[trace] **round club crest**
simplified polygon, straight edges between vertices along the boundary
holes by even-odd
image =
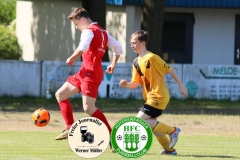
[[[150,148],[152,144],[152,130],[150,126],[144,120],[137,117],[130,116],[122,119],[117,122],[113,128],[111,135],[111,140],[113,147],[117,153],[124,157],[129,158],[136,158],[141,156],[145,154]]]

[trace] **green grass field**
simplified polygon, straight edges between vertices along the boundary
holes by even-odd
[[[201,100],[203,101],[191,100],[182,101],[176,100],[172,100],[163,116],[158,119],[167,124],[180,127],[182,131],[180,134],[178,143],[175,147],[179,156],[170,156],[158,155],[162,149],[154,137],[153,144],[148,153],[137,159],[148,159],[155,160],[164,159],[169,160],[173,159],[186,160],[204,159],[217,160],[240,159],[240,118],[239,114],[240,102]],[[68,144],[67,140],[59,141],[55,141],[54,137],[59,134],[64,127],[64,124],[57,104],[54,99],[49,100],[32,98],[0,98],[0,160],[76,160],[81,158],[72,152]],[[112,126],[120,119],[127,116],[135,116],[139,108],[142,104],[142,101],[132,100],[118,100],[100,99],[97,104],[106,114],[111,126]],[[49,110],[51,115],[51,122],[45,127],[41,128],[35,126],[31,120],[31,115],[33,111],[39,107],[43,107]],[[81,100],[71,100],[74,107],[74,119],[88,116],[82,112]],[[126,159],[115,153],[110,153],[108,148],[103,154],[95,159],[106,160],[115,160]]]
[[[70,160],[79,160],[80,158],[76,154],[72,152],[66,140],[60,141],[54,141],[53,138],[58,132],[30,131],[7,131],[5,132],[1,131],[0,134],[1,139],[0,148],[0,154],[1,160]],[[213,160],[226,159],[240,159],[240,155],[239,151],[240,147],[239,139],[240,137],[228,136],[223,136],[189,135],[181,135],[181,139],[179,141],[176,146],[178,153],[179,153],[177,157],[173,156],[168,156],[158,155],[160,148],[157,142],[155,141],[147,154],[137,159],[149,159],[153,160],[166,159],[172,160],[171,159],[187,160],[196,159],[209,159]],[[103,154],[95,159],[104,160],[115,160],[126,159],[115,153],[110,153],[108,148]]]

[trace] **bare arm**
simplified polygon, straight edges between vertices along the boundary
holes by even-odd
[[[127,80],[123,79],[121,79],[119,85],[124,88],[132,89],[136,89],[138,87],[139,83],[137,82],[127,82]]]
[[[109,34],[107,34],[108,36],[108,44],[107,44],[110,49],[111,47],[111,49],[113,52],[114,57],[113,58],[112,63],[106,68],[108,69],[104,71],[108,74],[112,74],[114,71],[114,69],[118,61],[120,56],[123,52],[121,44]]]
[[[80,48],[77,48],[74,52],[66,61],[67,64],[69,65],[73,65],[75,59],[79,57],[84,53],[78,49]]]
[[[117,63],[120,56],[121,55],[115,55],[113,58],[112,63],[106,68],[108,69],[104,71],[108,74],[112,74],[114,71],[114,69]]]
[[[179,78],[174,70],[172,69],[169,73],[176,82],[178,85],[180,89],[180,91],[184,97],[185,99],[188,95],[188,91],[187,90]]]

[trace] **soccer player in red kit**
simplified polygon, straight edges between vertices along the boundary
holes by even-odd
[[[66,128],[60,135],[55,138],[57,140],[66,139],[68,135],[68,131],[71,126],[74,122],[72,107],[68,98],[74,94],[81,92],[82,94],[83,108],[86,113],[103,121],[108,128],[110,134],[111,132],[111,128],[105,116],[100,110],[96,108],[95,104],[98,92],[99,85],[100,85],[104,75],[101,62],[107,48],[109,46],[112,50],[114,55],[112,63],[108,66],[105,72],[108,74],[112,74],[119,58],[122,53],[123,53],[121,44],[117,41],[96,23],[91,20],[87,11],[83,8],[76,8],[68,17],[75,24],[76,28],[82,32],[79,45],[72,55],[66,60],[67,65],[72,65],[74,62],[74,60],[82,55],[82,64],[79,72],[69,77],[59,90],[57,91],[55,95],[60,107],[62,115],[64,119],[66,124]]]

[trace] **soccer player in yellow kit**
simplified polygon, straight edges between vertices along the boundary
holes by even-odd
[[[160,144],[164,149],[160,154],[177,155],[177,151],[173,148],[177,141],[180,130],[180,128],[167,125],[163,123],[158,121],[157,119],[162,113],[165,109],[169,101],[170,97],[168,90],[164,81],[164,75],[169,73],[179,86],[180,90],[185,99],[188,95],[187,90],[171,66],[170,66],[157,55],[147,51],[146,46],[148,42],[149,36],[147,31],[139,30],[131,35],[130,40],[130,45],[134,52],[138,54],[138,57],[133,61],[132,72],[132,77],[131,82],[126,81],[128,80],[122,79],[119,84],[122,88],[136,89],[140,83],[142,87],[142,95],[145,103],[140,110],[136,116],[143,119],[149,124],[152,129],[155,136]]]

